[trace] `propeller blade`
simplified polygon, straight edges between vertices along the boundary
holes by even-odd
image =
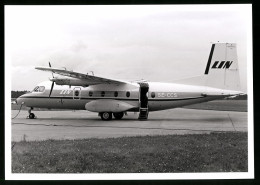
[[[51,69],[51,63],[49,61],[49,66]],[[54,77],[53,72],[52,74],[53,79]]]
[[[50,91],[49,98],[50,98],[54,85],[54,81],[53,80],[52,85]]]

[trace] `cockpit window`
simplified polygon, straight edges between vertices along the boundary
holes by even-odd
[[[45,88],[44,86],[38,86],[34,88],[33,92],[44,92]]]
[[[44,92],[45,88],[44,86],[40,86],[39,88],[39,92]]]
[[[38,86],[34,88],[33,91],[34,92],[39,92],[38,89],[39,91],[39,86]]]

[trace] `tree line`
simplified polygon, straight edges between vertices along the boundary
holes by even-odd
[[[22,95],[27,93],[30,91],[25,91],[27,90],[23,91],[11,91],[11,98],[17,98]]]

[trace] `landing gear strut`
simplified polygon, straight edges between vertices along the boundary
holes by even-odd
[[[30,112],[34,109],[33,108],[32,106],[28,111],[29,115],[28,117],[29,119],[33,119],[36,118],[36,117],[34,113],[32,113]]]

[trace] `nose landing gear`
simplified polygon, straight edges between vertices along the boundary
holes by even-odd
[[[32,113],[30,112],[34,109],[33,108],[32,106],[28,111],[29,115],[27,118],[31,119],[35,119],[36,117],[34,113]]]

